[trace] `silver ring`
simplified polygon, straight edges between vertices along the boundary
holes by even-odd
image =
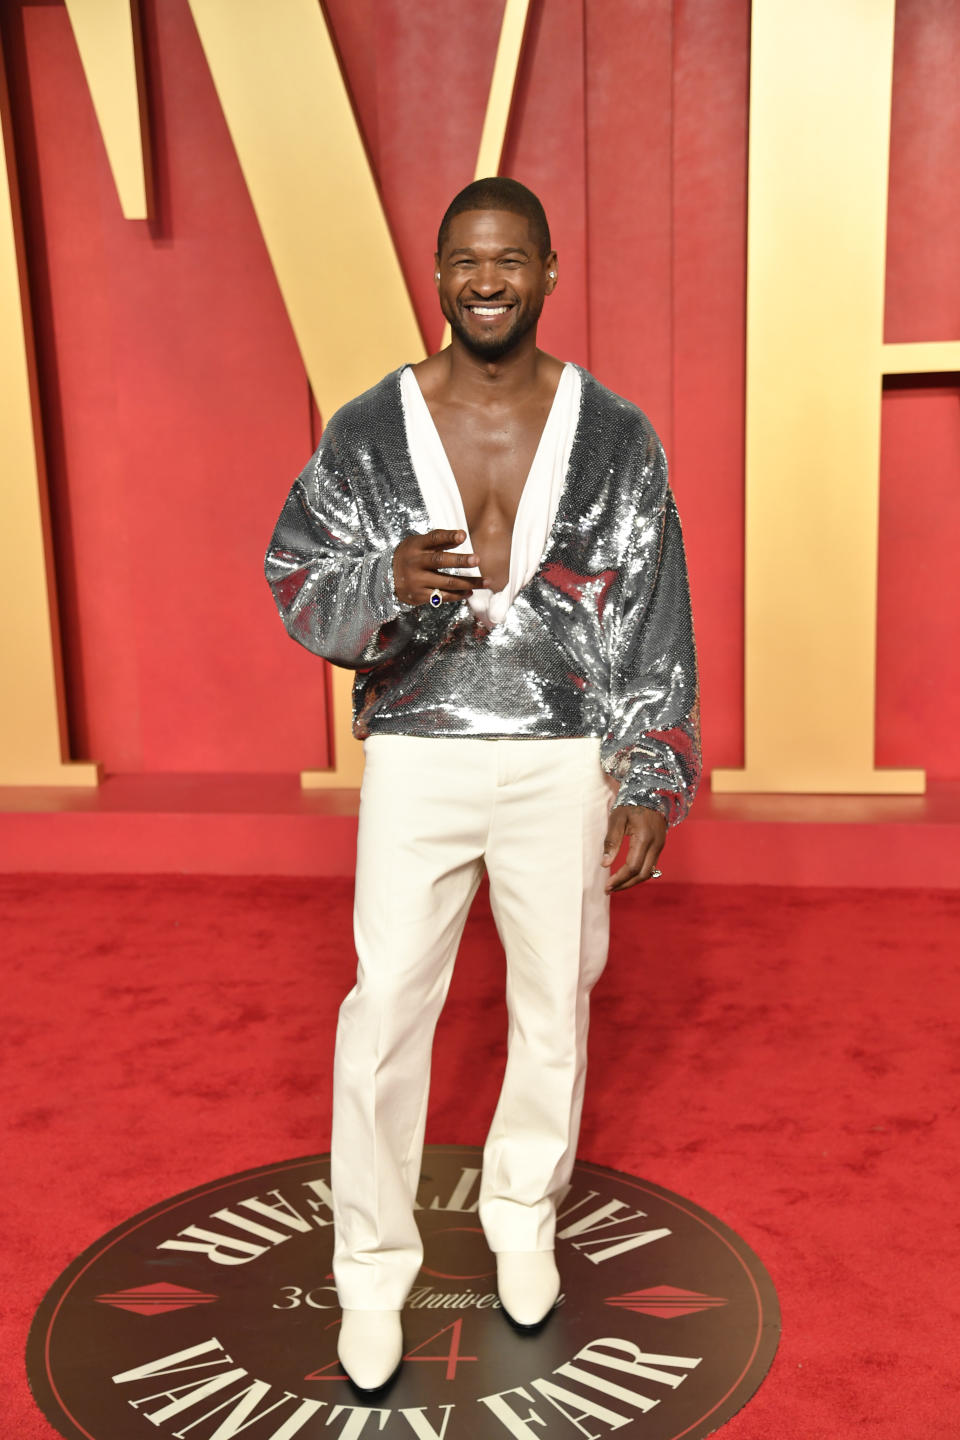
[[[429,597],[429,604],[435,608],[439,607],[442,603],[442,595],[438,589],[434,588]]]
[[[661,878],[663,872],[658,868],[654,868],[649,878]]]

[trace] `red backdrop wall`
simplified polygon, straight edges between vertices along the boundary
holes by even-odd
[[[315,443],[308,385],[185,0],[142,3],[159,213],[150,224],[122,220],[66,12],[60,3],[8,3],[1,11],[17,138],[54,516],[73,753],[117,771],[281,771],[326,764],[324,665],[285,640],[261,576],[262,553],[284,494]],[[648,411],[666,443],[687,534],[701,662],[707,764],[742,763],[743,399],[749,0],[535,0],[503,167],[542,194],[561,258],[561,283],[542,326],[545,348],[578,361]],[[960,421],[955,384],[899,381],[885,393],[881,498],[877,763],[925,766],[932,776],[960,776],[960,580],[952,557],[960,531]],[[449,197],[471,177],[503,6],[467,7],[454,24],[441,0],[328,0],[327,11],[426,341],[435,346],[442,331],[430,276],[435,225]],[[900,0],[897,10],[886,338],[960,339],[960,271],[956,264],[960,114],[956,91],[960,14],[951,0]]]

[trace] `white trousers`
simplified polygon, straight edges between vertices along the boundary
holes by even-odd
[[[478,1216],[493,1252],[552,1249],[556,1206],[573,1168],[584,1091],[589,994],[607,959],[609,905],[601,859],[611,793],[599,764],[599,741],[592,739],[497,740],[376,736],[365,741],[366,765],[361,796],[354,917],[358,967],[357,982],[340,1009],[335,1056],[331,1169],[336,1233],[333,1270],[342,1306],[354,1309],[401,1309],[422,1263],[422,1246],[413,1210],[421,1167],[434,1030],[448,990],[459,940],[485,864],[489,877],[492,909],[507,961],[508,1057],[502,1088],[484,1151]]]

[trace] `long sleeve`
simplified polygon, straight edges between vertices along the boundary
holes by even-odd
[[[659,810],[673,826],[685,817],[696,791],[701,771],[698,676],[686,564],[679,516],[667,479],[666,460],[661,446],[653,439],[651,494],[657,497],[654,507],[645,506],[638,517],[616,615],[610,633],[610,717],[601,752],[603,768],[620,781],[617,805],[638,805]]]
[[[336,455],[335,421],[331,421],[316,452],[291,488],[269,545],[264,570],[283,622],[291,637],[314,653],[347,668],[368,669],[396,656],[405,646],[414,627],[395,595],[392,565],[393,547],[387,536],[364,536],[350,477]]]
[[[290,490],[266,556],[266,572],[285,628],[305,648],[355,672],[353,688],[354,734],[363,740],[371,735],[523,737],[600,737],[603,768],[619,781],[618,803],[658,809],[673,825],[687,813],[700,773],[696,663],[683,544],[662,449],[648,420],[637,407],[581,370],[579,413],[557,507],[538,568],[497,624],[479,620],[466,603],[408,607],[399,603],[393,586],[392,552],[408,533],[426,533],[433,524],[409,449],[400,371],[392,373],[330,417],[318,450]]]

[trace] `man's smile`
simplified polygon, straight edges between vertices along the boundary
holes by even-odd
[[[513,308],[512,304],[503,303],[495,304],[485,304],[474,302],[469,302],[463,307],[473,315],[483,318],[495,318],[505,314]]]

